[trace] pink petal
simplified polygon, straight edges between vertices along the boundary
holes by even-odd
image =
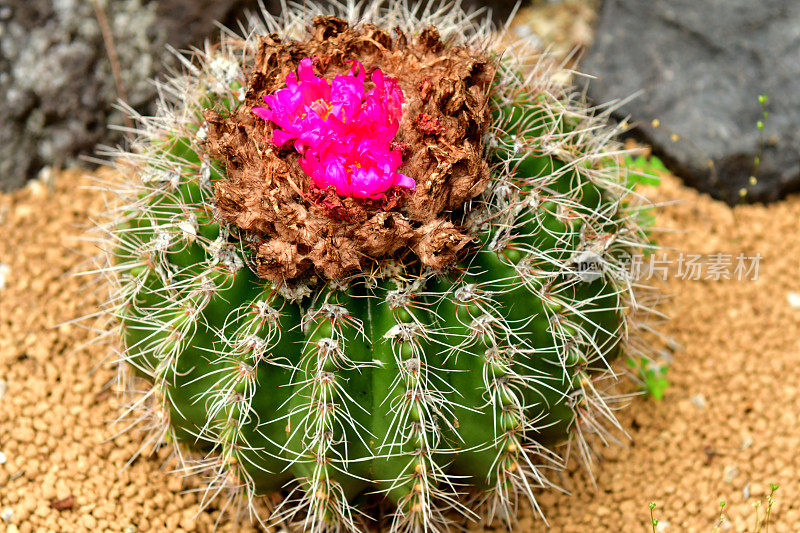
[[[251,110],[256,116],[264,120],[271,120],[273,115],[272,110],[267,107],[255,107]]]
[[[272,132],[272,143],[276,146],[281,146],[292,139],[294,136],[280,129],[277,129]]]
[[[400,173],[395,173],[394,178],[394,185],[400,187],[411,189],[412,191],[416,190],[416,183],[414,179],[410,177]]]
[[[308,57],[300,61],[297,71],[301,82],[306,82],[314,80],[316,77],[313,71],[313,60]],[[289,74],[290,77],[294,74]]]

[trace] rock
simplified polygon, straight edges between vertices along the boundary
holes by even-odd
[[[589,83],[589,96],[598,103],[628,97],[642,89],[642,94],[621,107],[615,114],[619,117],[629,115],[638,125],[633,134],[651,144],[669,168],[691,185],[731,204],[739,202],[741,189],[746,188],[749,201],[772,201],[800,188],[800,89],[800,3],[795,0],[655,0],[644,5],[640,0],[605,0],[593,45],[580,70],[600,78]],[[757,122],[763,118],[758,96],[766,93],[769,116],[765,121],[763,154],[755,185],[749,183],[761,144]]]
[[[73,495],[69,495],[62,499],[53,499],[49,502],[50,508],[60,511],[65,510],[69,510],[73,508],[75,504],[75,499]]]
[[[706,404],[706,400],[704,394],[696,394],[691,397],[691,402],[697,409],[701,410],[705,408]]]
[[[150,79],[177,62],[165,48],[166,43],[182,50],[190,45],[201,45],[204,38],[215,33],[214,19],[232,22],[232,16],[256,2],[248,0],[3,0],[0,9],[0,94],[4,95],[0,102],[0,190],[10,190],[20,186],[47,164],[58,166],[71,163],[80,154],[92,154],[96,143],[114,144],[120,140],[120,133],[109,134],[107,123],[120,124],[124,122],[121,112],[111,108],[119,96],[99,21],[94,5],[100,6],[113,37],[120,68],[121,83],[128,102],[139,111],[151,114],[155,91]]]
[[[121,134],[108,129],[107,124],[122,125],[125,121],[122,113],[112,107],[122,95],[117,88],[100,21],[105,19],[113,38],[125,100],[139,112],[152,115],[155,91],[150,79],[177,65],[177,61],[164,47],[168,43],[178,50],[201,45],[206,37],[217,38],[216,20],[233,27],[247,9],[256,7],[258,0],[3,0],[0,4],[0,101],[0,191],[7,191],[21,186],[47,165],[59,166],[72,164],[79,155],[93,155],[96,143],[114,145],[121,141]],[[496,21],[503,21],[512,10],[516,0],[464,0],[467,10],[490,5]],[[280,0],[265,0],[264,4],[273,14],[280,11]],[[103,16],[99,17],[94,5],[99,6]]]
[[[731,484],[735,478],[739,473],[739,468],[735,465],[729,465],[724,468],[723,474],[725,483]]]

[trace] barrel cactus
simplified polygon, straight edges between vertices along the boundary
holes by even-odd
[[[366,529],[377,522],[394,530],[437,530],[459,516],[513,521],[520,500],[540,511],[534,498],[572,453],[591,462],[590,441],[615,423],[609,400],[615,378],[612,363],[624,350],[637,350],[632,316],[636,304],[625,261],[648,241],[637,221],[637,201],[616,161],[612,128],[576,94],[552,81],[561,68],[543,55],[531,66],[513,46],[502,52],[490,25],[455,8],[410,10],[404,1],[381,7],[292,7],[276,19],[265,13],[244,25],[244,36],[225,31],[220,44],[183,56],[184,72],[159,85],[158,113],[142,117],[129,149],[114,153],[123,175],[114,185],[120,199],[107,224],[106,269],[114,283],[108,307],[122,338],[120,379],[131,396],[130,412],[145,419],[155,444],[172,443],[186,471],[206,477],[209,498],[223,493],[258,520],[291,523],[312,531]],[[273,506],[264,514],[256,504],[266,494]]]

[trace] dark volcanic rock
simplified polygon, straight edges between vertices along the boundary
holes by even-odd
[[[622,107],[616,114],[621,117],[629,114],[638,125],[636,133],[650,143],[671,169],[692,185],[730,203],[739,201],[739,189],[747,188],[747,201],[767,201],[779,199],[791,191],[800,190],[800,2],[795,0],[657,0],[606,0],[597,30],[595,43],[582,66],[583,72],[600,77],[589,84],[589,94],[597,103],[627,97],[642,89],[642,94]],[[758,97],[767,93],[769,116],[766,122],[762,161],[754,187],[748,183],[754,169],[754,159],[760,150],[760,137],[756,124],[762,117]],[[652,125],[654,118],[661,122],[659,128]]]
[[[120,134],[108,134],[107,123],[123,124],[123,116],[111,107],[119,96],[92,0],[1,0],[0,5],[0,155],[0,190],[8,190],[21,185],[45,165],[59,165],[71,162],[78,154],[91,154],[96,142],[116,143]],[[227,20],[252,0],[98,0],[113,35],[121,69],[122,83],[129,103],[140,111],[150,112],[155,93],[153,85],[149,80],[176,60],[165,49],[166,42],[179,49],[200,44],[205,37],[215,33],[214,19]]]

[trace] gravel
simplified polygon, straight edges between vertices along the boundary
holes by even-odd
[[[800,436],[795,425],[800,414],[800,386],[791,378],[800,366],[800,333],[796,311],[784,303],[788,291],[795,290],[800,253],[793,238],[800,215],[800,195],[770,206],[742,205],[733,210],[666,177],[660,189],[646,192],[665,206],[658,218],[659,242],[677,253],[761,253],[764,258],[758,281],[667,281],[665,289],[670,296],[660,308],[673,319],[659,328],[684,349],[674,352],[669,375],[671,385],[660,402],[642,397],[620,397],[621,402],[633,404],[618,414],[623,431],[616,434],[622,446],[599,447],[595,465],[596,485],[573,461],[569,473],[556,481],[572,494],[543,492],[536,495],[551,528],[522,508],[518,530],[538,533],[648,531],[650,501],[656,502],[659,520],[669,522],[673,531],[710,531],[723,499],[734,531],[744,531],[753,518],[752,501],[766,497],[770,483],[780,484],[770,526],[771,533],[796,532],[800,517]],[[12,511],[13,529],[25,533],[36,531],[132,531],[211,532],[220,514],[216,503],[201,513],[197,479],[181,479],[180,467],[170,460],[166,448],[137,458],[143,437],[111,422],[119,415],[120,402],[109,385],[114,375],[112,347],[100,343],[88,344],[94,334],[74,324],[56,325],[95,311],[101,297],[98,284],[69,274],[87,268],[86,258],[97,251],[90,242],[79,240],[90,216],[102,212],[105,205],[98,190],[87,187],[94,177],[70,173],[55,176],[53,188],[28,188],[0,197],[0,208],[9,214],[0,225],[0,255],[19,276],[10,277],[0,302],[0,372],[10,388],[0,407],[0,441],[7,459],[0,467],[2,507]],[[218,531],[255,531],[222,517]],[[74,497],[73,507],[58,511],[49,502]],[[713,408],[697,409],[690,398],[701,394]],[[735,464],[740,473],[725,484],[725,466]],[[636,392],[633,384],[622,384],[620,394]],[[750,499],[743,497],[748,482]],[[102,323],[84,324],[103,329]]]

